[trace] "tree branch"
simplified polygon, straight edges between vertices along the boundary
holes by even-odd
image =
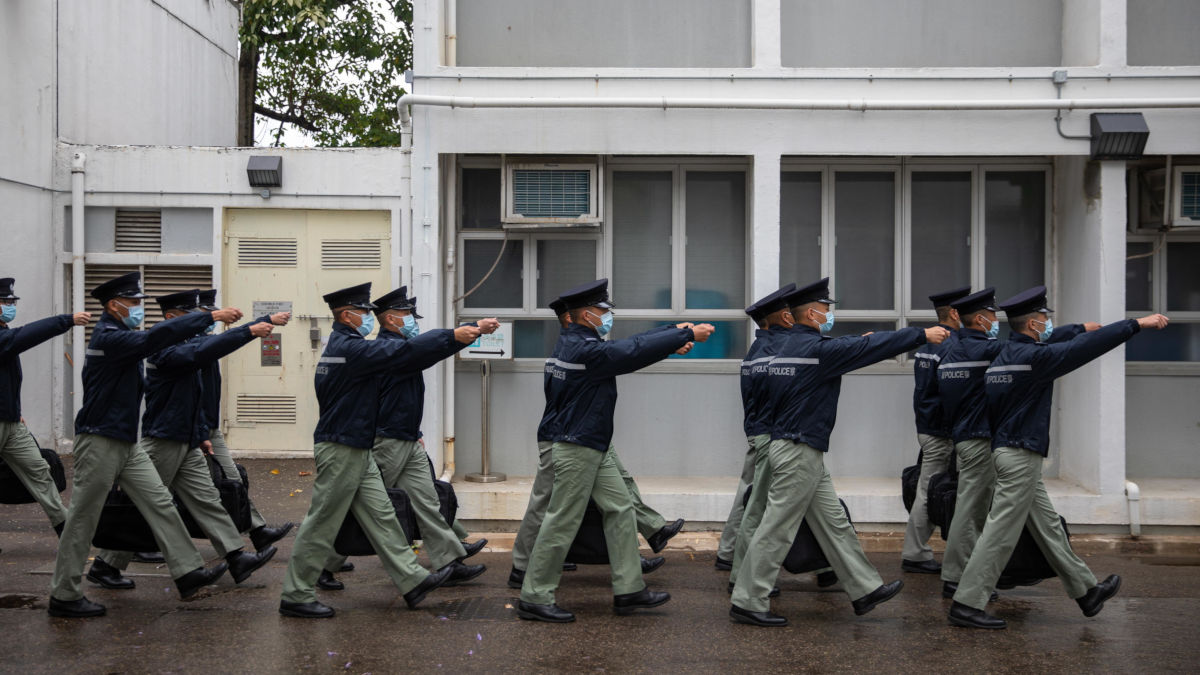
[[[254,107],[255,113],[263,115],[281,122],[295,125],[301,128],[314,133],[319,131],[317,126],[302,116],[279,112],[256,103]]]

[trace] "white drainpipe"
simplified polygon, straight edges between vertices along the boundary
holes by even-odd
[[[85,310],[84,280],[85,276],[84,264],[86,247],[85,238],[85,173],[86,155],[81,152],[74,152],[72,160],[71,174],[72,208],[72,278],[71,313],[80,312]],[[70,418],[83,406],[82,371],[85,359],[85,330],[83,326],[73,326],[72,331],[72,367],[73,407]]]
[[[1126,480],[1125,485],[1129,514],[1130,532],[1131,537],[1135,538],[1139,537],[1141,533],[1140,514],[1140,489],[1138,485],[1132,481]]]

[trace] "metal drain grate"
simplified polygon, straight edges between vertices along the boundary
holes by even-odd
[[[488,597],[472,597],[448,601],[432,607],[428,610],[437,618],[456,621],[486,621],[509,620],[515,617],[515,611],[512,599]]]

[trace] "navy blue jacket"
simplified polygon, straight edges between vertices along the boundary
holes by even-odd
[[[143,392],[143,359],[167,347],[192,337],[206,329],[213,321],[211,312],[197,312],[162,321],[147,330],[132,330],[106,312],[98,320],[87,349],[83,372],[84,402],[75,419],[75,434],[95,434],[130,443],[136,442],[138,435],[138,418]]]
[[[991,433],[986,412],[986,399],[984,391],[985,370],[1002,350],[1004,343],[988,336],[982,331],[970,328],[962,328],[957,331],[957,339],[950,349],[943,354],[937,370],[939,395],[944,418],[950,427],[949,435],[956,443],[977,438],[991,438]]]
[[[916,348],[926,342],[924,328],[909,327],[896,331],[880,331],[867,336],[825,337],[817,329],[798,323],[781,342],[770,365],[768,390],[773,409],[771,436],[773,440],[787,439],[803,443],[827,453],[829,438],[835,423],[842,375],[849,372]]]
[[[178,344],[170,346],[148,357],[145,364],[146,372],[145,409],[142,419],[142,436],[186,442],[193,448],[209,438],[209,424],[203,405],[204,380],[203,371],[224,356],[251,342],[254,338],[247,324],[213,335],[200,335]]]
[[[913,405],[917,433],[945,438],[950,436],[950,421],[943,416],[938,385],[938,367],[944,355],[957,340],[955,330],[944,324],[937,324],[950,332],[950,337],[939,344],[925,344],[914,353],[914,382]]]
[[[740,383],[744,414],[744,431],[748,437],[770,433],[771,424],[765,404],[768,397],[768,380],[769,363],[776,352],[776,346],[788,333],[789,329],[781,326],[772,326],[768,329],[755,329],[755,340],[751,345],[741,365]]]
[[[201,368],[201,375],[203,386],[201,401],[206,425],[210,432],[219,429],[222,376],[220,370],[219,361],[213,361]],[[271,323],[270,315],[263,315],[243,325],[253,325],[257,323]],[[201,334],[197,339],[206,340],[213,339],[220,336],[213,334]]]
[[[615,405],[617,397],[616,376],[633,372],[665,358],[695,338],[691,328],[660,327],[622,340],[602,341],[594,329],[577,324],[569,324],[562,332],[555,348],[557,355],[551,367],[549,387],[547,391],[547,406],[557,409],[552,440],[577,444],[604,452],[611,443]]]
[[[420,426],[422,420],[425,388],[422,371],[469,346],[454,339],[454,331],[449,329],[435,329],[412,339],[426,338],[430,340],[437,338],[438,344],[398,363],[395,367],[381,374],[381,390],[380,415],[376,435],[386,438],[410,441],[416,441],[421,437]],[[403,335],[382,328],[377,341],[407,340]]]
[[[537,431],[537,442],[552,442],[554,438],[557,409],[552,401],[550,390],[556,363],[565,329],[560,327],[560,336],[550,356],[545,362],[543,388],[545,400],[544,412]]]
[[[407,340],[366,340],[355,329],[340,323],[335,323],[327,344],[319,360],[314,380],[320,415],[314,434],[315,442],[332,442],[360,449],[369,449],[373,446],[380,415],[382,374],[390,370],[406,367],[407,363],[424,361],[445,350],[444,337],[438,332],[432,332]]]
[[[1128,319],[1110,324],[1092,332],[1077,333],[1069,339],[1048,343],[1040,343],[1023,334],[1013,334],[1001,352],[986,371],[985,387],[989,421],[992,431],[992,448],[1020,447],[1045,457],[1048,453],[1053,381],[1122,344],[1141,329],[1136,320]]]
[[[14,329],[4,325],[0,326],[0,422],[18,422],[21,417],[21,386],[23,378],[19,354],[67,331],[73,326],[73,317],[69,313],[35,321]]]

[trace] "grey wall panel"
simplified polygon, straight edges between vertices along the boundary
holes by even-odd
[[[1174,478],[1200,478],[1200,405],[1200,377],[1126,376],[1126,474],[1134,480],[1151,477]]]
[[[789,67],[886,67],[1053,66],[1061,64],[1062,0],[915,0],[907,3],[890,0],[781,0],[782,64]]]
[[[527,0],[457,0],[457,65],[466,66],[725,67],[749,67],[751,63],[751,0]]]
[[[1129,65],[1142,66],[1171,66],[1200,65],[1200,3],[1195,0],[1130,0],[1127,9],[1127,61]]]
[[[212,210],[207,208],[163,208],[161,212],[162,224],[162,253],[212,253],[212,229],[213,221]]]
[[[85,207],[85,251],[90,252],[113,252],[115,245],[115,219],[116,209],[111,207]],[[66,205],[63,224],[64,235],[63,240],[64,250],[69,252],[73,250],[73,237],[71,207]]]

